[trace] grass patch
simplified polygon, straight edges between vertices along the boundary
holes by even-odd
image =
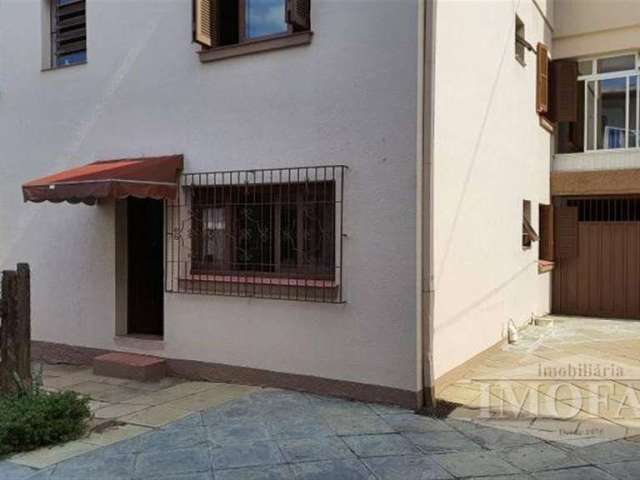
[[[87,421],[91,416],[88,398],[69,391],[61,392],[47,392],[36,387],[11,395],[0,396],[0,456],[31,450],[72,440],[79,438],[85,431],[87,427]]]

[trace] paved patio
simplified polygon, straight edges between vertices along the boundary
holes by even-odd
[[[612,407],[630,403],[627,388],[636,393],[635,369],[640,363],[640,323],[577,319],[557,321],[554,325],[527,327],[518,345],[506,346],[470,370],[467,377],[441,392],[454,408],[447,419],[420,416],[400,408],[354,402],[288,391],[169,379],[154,385],[91,377],[90,371],[48,367],[45,383],[51,388],[73,388],[93,395],[96,414],[124,423],[70,444],[20,455],[0,463],[0,479],[165,479],[188,480],[287,479],[344,479],[413,480],[473,478],[513,480],[598,479],[640,479],[640,436],[636,435],[637,421],[633,405],[623,409],[622,417]],[[592,385],[599,384],[609,400],[596,411],[589,400],[597,396]],[[596,376],[592,371],[570,372],[571,364],[578,370],[580,364],[610,368]],[[118,388],[106,388],[114,382]]]

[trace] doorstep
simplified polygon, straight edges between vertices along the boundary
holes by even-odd
[[[97,375],[135,380],[144,382],[149,381],[156,381],[160,380],[166,376],[166,361],[160,358],[151,356],[119,352],[114,352],[98,356],[93,359],[93,372]]]

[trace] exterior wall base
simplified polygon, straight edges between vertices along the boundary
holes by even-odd
[[[241,384],[280,388],[345,398],[360,401],[392,404],[411,409],[417,409],[421,392],[414,392],[390,387],[302,375],[221,364],[179,359],[166,359],[167,374],[194,380]],[[52,363],[65,363],[81,365],[91,365],[94,357],[111,352],[107,350],[38,341],[32,341],[32,359]]]

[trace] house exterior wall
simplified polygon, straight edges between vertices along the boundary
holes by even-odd
[[[640,11],[636,0],[555,0],[555,23],[553,55],[555,59],[595,55],[638,48],[637,40],[640,36]]]
[[[530,1],[455,2],[439,1],[436,8],[435,98],[433,162],[434,286],[434,377],[438,379],[451,370],[504,338],[509,318],[519,325],[549,311],[550,274],[538,274],[538,242],[528,250],[521,248],[523,199],[532,201],[533,226],[538,227],[538,204],[549,204],[550,134],[541,127],[535,110],[536,80],[536,56],[530,52],[525,53],[526,67],[515,60],[514,34],[515,14],[525,23],[525,39],[534,46],[539,42],[550,44],[550,33],[541,15]],[[538,2],[543,11],[550,11],[552,3]]]
[[[417,0],[360,1],[312,0],[313,42],[308,46],[201,64],[191,40],[191,0],[88,0],[88,64],[41,73],[43,39],[37,33],[43,21],[41,0],[1,0],[0,5],[0,160],[3,170],[0,197],[0,267],[6,268],[21,260],[32,265],[33,338],[38,340],[103,349],[142,352],[173,358],[219,363],[392,387],[413,392],[417,391],[415,263]],[[22,203],[20,185],[32,178],[99,159],[176,154],[185,154],[185,172],[343,164],[349,167],[345,182],[344,243],[344,305],[175,294],[165,294],[165,335],[163,344],[115,340],[115,205],[107,202],[96,207]]]

